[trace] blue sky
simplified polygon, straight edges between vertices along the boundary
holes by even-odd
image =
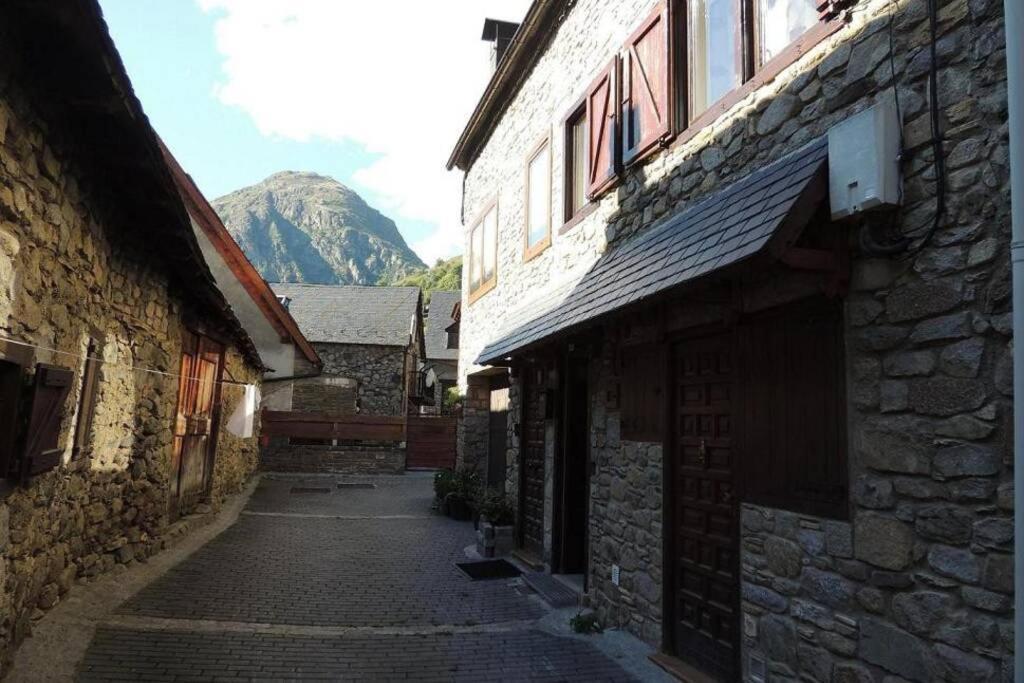
[[[461,251],[461,228],[458,224],[458,175],[444,171],[446,156],[487,80],[487,46],[478,39],[485,16],[520,20],[528,0],[446,0],[446,10],[420,0],[369,3],[353,0],[100,0],[108,25],[139,97],[155,129],[208,198],[214,198],[283,170],[313,171],[336,178],[361,194],[368,202],[395,220],[407,241],[428,261]],[[448,73],[443,102],[431,101],[422,81],[436,73]],[[416,131],[405,125],[419,100],[423,104]],[[395,24],[394,17],[406,15],[410,21]]]

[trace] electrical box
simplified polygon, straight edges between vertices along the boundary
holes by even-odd
[[[900,166],[901,144],[900,125],[894,100],[889,96],[869,109],[854,115],[831,128],[828,133],[828,154],[831,213],[833,219],[845,218],[868,210],[897,205],[900,201]]]

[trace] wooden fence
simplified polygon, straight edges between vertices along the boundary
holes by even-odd
[[[263,410],[262,414],[261,433],[267,437],[275,436],[306,439],[335,439],[349,441],[399,442],[406,441],[406,418],[398,416],[341,415],[324,413]]]

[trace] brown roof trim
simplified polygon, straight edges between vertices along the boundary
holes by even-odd
[[[313,365],[321,366],[322,362],[315,350],[301,332],[294,320],[230,234],[215,211],[195,184],[190,175],[185,172],[162,140],[158,138],[158,143],[188,211],[265,317],[283,339],[290,339]]]
[[[534,0],[504,57],[502,58],[457,143],[447,163],[447,170],[457,168],[467,171],[492,133],[508,103],[524,82],[575,0]]]

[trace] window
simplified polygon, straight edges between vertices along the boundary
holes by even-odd
[[[841,304],[823,299],[796,304],[765,314],[738,326],[738,345],[743,386],[737,393],[737,419],[742,425],[742,450],[747,464],[744,469],[745,498],[751,502],[813,515],[843,518],[847,517],[847,487],[845,369]]]
[[[23,379],[24,372],[22,366],[12,361],[0,359],[0,478],[5,478],[11,476],[16,458],[15,450]]]
[[[487,292],[494,286],[496,279],[497,239],[498,220],[497,215],[497,205],[495,201],[487,208],[482,216],[471,230],[470,239],[469,280],[471,301]]]
[[[88,343],[86,359],[84,364],[76,418],[72,458],[78,458],[89,448],[99,380],[99,364],[98,355],[100,351],[99,342],[91,338]]]
[[[756,0],[757,42],[758,64],[762,65],[782,53],[784,49],[794,42],[819,21],[818,0]]]
[[[530,155],[527,162],[526,181],[526,239],[524,257],[527,261],[539,254],[550,244],[551,234],[551,166],[550,145],[548,140],[544,140]]]
[[[586,106],[581,106],[569,118],[566,123],[565,150],[565,211],[564,220],[569,222],[586,204],[587,150],[587,125]]]
[[[459,349],[459,333],[457,330],[447,331],[447,340],[446,349]]]
[[[743,41],[739,0],[689,0],[687,21],[689,53],[689,102],[690,122],[696,118],[725,95],[743,82]]]

